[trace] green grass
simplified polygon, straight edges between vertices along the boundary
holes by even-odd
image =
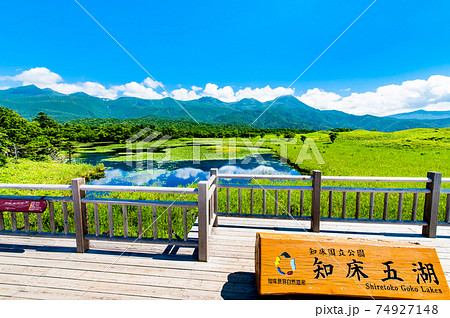
[[[0,167],[0,179],[2,183],[47,184],[70,184],[72,179],[80,177],[88,178],[99,173],[103,170],[102,166],[95,167],[83,164],[62,164],[49,161],[45,162],[36,162],[23,159],[15,161],[9,161],[6,166]],[[111,193],[108,198],[167,201],[194,201],[198,198],[192,195],[128,193]],[[56,196],[63,197],[72,196],[70,191],[15,190],[9,190],[0,189],[0,195]],[[167,209],[162,207],[157,209],[158,217],[158,234],[160,238],[168,238],[167,223]],[[129,237],[138,236],[137,213],[137,207],[128,207]],[[114,235],[123,235],[123,219],[121,206],[113,206]],[[182,208],[173,208],[173,230],[180,238],[184,238],[182,219]],[[152,212],[150,208],[142,207],[144,237],[152,237]],[[55,203],[55,214],[56,232],[64,233],[64,223],[61,203]],[[104,233],[109,229],[107,205],[99,205],[100,223],[100,232]],[[95,233],[93,205],[88,205],[89,231]],[[70,202],[68,206],[69,220],[69,232],[74,234],[75,230],[73,216],[73,208]],[[49,208],[42,215],[44,232],[50,232]],[[198,212],[196,209],[188,209],[188,230],[192,227]],[[37,231],[37,223],[36,214],[30,213],[30,223],[32,231]],[[4,216],[6,229],[11,229],[10,214],[6,212],[1,212]],[[24,226],[23,213],[17,213],[17,221],[18,227]]]
[[[67,164],[50,161],[33,161],[25,159],[20,159],[16,160],[9,160],[6,165],[0,167],[0,183],[17,183],[40,184],[70,184],[72,179],[80,177],[89,178],[103,173],[103,165],[95,166],[97,167],[85,164]],[[7,190],[8,194],[14,194],[15,190]]]
[[[317,132],[304,135],[314,140],[326,164],[319,164],[314,160],[306,160],[300,164],[295,164],[303,143],[287,145],[288,149],[288,160],[301,171],[310,172],[318,168],[326,175],[367,176],[410,177],[417,177],[426,176],[427,171],[435,171],[442,172],[444,176],[450,176],[450,166],[448,158],[450,158],[450,128],[443,129],[418,129],[389,133],[372,132],[364,131],[340,132],[335,143],[331,143],[327,132]],[[280,154],[280,146],[272,145],[272,149]]]
[[[363,131],[341,132],[335,142],[331,144],[327,130],[304,135],[314,140],[325,162],[319,165],[315,160],[306,160],[301,164],[296,164],[297,157],[303,144],[300,140],[300,135],[296,136],[299,141],[278,139],[279,143],[285,143],[288,150],[287,155],[290,164],[305,174],[309,174],[316,169],[321,170],[323,175],[407,177],[425,177],[428,170],[442,172],[443,177],[450,177],[450,129],[418,129],[389,133]],[[1,183],[52,183],[69,184],[71,179],[81,176],[87,176],[94,168],[88,165],[60,164],[49,162],[33,162],[20,159],[17,163],[11,162],[5,167],[0,168]],[[176,201],[194,201],[198,198],[194,195],[112,193],[110,197],[128,199]],[[323,186],[344,186],[377,188],[381,187],[402,188],[425,188],[425,183],[408,184],[399,183],[350,182],[324,182]],[[171,160],[193,160],[192,139],[176,139],[168,142],[173,152]],[[201,153],[213,158],[222,146],[218,140],[202,139]],[[137,213],[135,207],[128,207],[129,236],[137,236]],[[164,208],[159,208],[158,230],[161,237],[167,237],[167,214]],[[388,219],[397,219],[398,194],[390,194],[389,199]],[[123,231],[121,206],[114,206],[115,235],[121,235]],[[291,191],[291,215],[300,215],[300,191]],[[383,218],[384,194],[375,194],[375,203],[374,218],[379,219]],[[183,237],[181,209],[174,209],[173,228],[179,237]],[[355,217],[355,193],[347,193],[346,218]],[[361,201],[360,218],[368,218],[369,204],[369,193],[361,193]],[[404,194],[403,219],[410,219],[412,208],[412,194]],[[340,217],[342,208],[342,193],[334,193],[333,208],[333,217]],[[262,191],[254,190],[254,214],[262,214]],[[287,191],[280,191],[278,213],[285,216],[287,208]],[[250,190],[242,190],[242,213],[250,213]],[[236,148],[237,158],[241,158],[250,153],[242,140],[237,139]],[[2,190],[0,194],[16,194],[49,195],[47,192],[37,191]],[[305,190],[303,215],[308,216],[311,212],[311,192]],[[106,206],[100,206],[101,233],[108,230]],[[274,214],[274,191],[267,191],[267,215]],[[123,148],[123,145],[109,144],[107,145],[84,145],[99,151]],[[251,183],[257,184],[310,185],[310,182],[274,182],[258,180]],[[219,212],[226,212],[226,189],[219,189]],[[322,217],[328,216],[328,192],[323,192],[321,204]],[[238,189],[231,192],[231,212],[238,212]],[[419,195],[417,220],[422,220],[424,201],[424,195]],[[144,221],[144,229],[151,225],[151,211],[143,207]],[[279,145],[267,142],[263,151],[269,151],[281,154]],[[444,219],[446,196],[441,194],[439,221]],[[63,230],[61,206],[57,204],[57,229]],[[90,232],[94,234],[93,207],[88,205],[90,224]],[[188,217],[188,229],[192,225],[198,210],[192,208]],[[225,155],[235,150],[228,147],[229,143],[225,139],[222,150]],[[48,211],[44,215],[44,230],[49,230]],[[70,193],[55,192],[50,195],[70,195]],[[151,227],[144,236],[150,237],[152,232]],[[450,184],[443,184],[443,188],[449,188]],[[73,232],[73,222],[71,218],[70,225]],[[257,138],[250,141],[255,144]],[[8,223],[8,214],[4,213]],[[24,221],[19,218],[19,224]],[[31,222],[35,222],[34,215]],[[269,138],[276,136],[265,136]]]
[[[397,177],[426,177],[428,171],[442,172],[443,177],[450,177],[450,128],[442,129],[415,129],[390,133],[372,132],[359,130],[339,133],[336,141],[331,143],[328,131],[322,131],[304,135],[314,140],[325,162],[319,165],[312,154],[312,160],[305,160],[300,164],[297,159],[303,144],[300,140],[300,135],[297,136],[299,143],[281,141],[288,148],[287,159],[290,164],[305,174],[311,174],[313,170],[321,170],[323,175],[336,176],[374,176]],[[425,188],[425,183],[392,183],[358,182],[324,182],[322,186],[344,186],[377,188],[382,187],[401,188],[405,187],[416,188]],[[396,220],[398,204],[398,194],[390,194],[388,218]],[[403,219],[411,218],[412,202],[413,194],[404,194]],[[382,218],[384,194],[376,194],[375,199],[375,205],[374,218]],[[355,193],[347,193],[347,217],[354,217],[355,209]],[[369,194],[361,193],[361,218],[368,218],[369,202]],[[342,208],[342,193],[334,193],[334,205],[335,216],[339,216]],[[328,216],[328,193],[322,193],[322,216]],[[446,196],[441,195],[439,220],[444,220]],[[418,219],[422,219],[424,200],[424,195],[419,195],[418,212]],[[268,144],[279,156],[281,147],[278,145]],[[280,195],[280,204],[285,206],[285,198]],[[293,193],[293,202],[297,202],[297,194]],[[442,184],[442,188],[449,188],[450,184]],[[311,208],[307,205],[307,214]]]

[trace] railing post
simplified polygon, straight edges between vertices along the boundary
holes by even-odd
[[[311,215],[311,231],[314,232],[320,232],[320,219],[321,197],[321,171],[315,170],[313,172],[313,179],[312,184],[313,188],[312,192]]]
[[[423,226],[422,231],[422,235],[426,237],[432,238],[436,238],[437,227],[439,207],[440,193],[442,174],[437,172],[427,172],[427,177],[433,180],[425,186],[432,192],[426,194],[425,198],[425,202],[423,220],[428,224]]]
[[[209,230],[208,201],[208,185],[207,181],[202,181],[198,183],[198,257],[199,261],[208,262],[208,250]]]
[[[72,187],[72,192],[73,208],[75,228],[76,239],[77,253],[83,253],[89,249],[89,240],[85,239],[85,234],[87,234],[87,227],[88,229],[87,220],[87,212],[86,205],[80,201],[85,197],[85,191],[80,191],[80,186],[85,184],[85,179],[83,178],[72,179],[71,185]]]
[[[215,176],[215,181],[214,179],[213,185],[215,185],[215,188],[213,198],[213,212],[215,215],[214,224],[213,222],[213,227],[217,227],[218,225],[218,170],[217,168],[213,168],[210,172],[210,176]]]

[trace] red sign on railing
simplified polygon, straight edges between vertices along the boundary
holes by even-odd
[[[40,213],[44,212],[47,206],[47,201],[43,200],[5,200],[1,199],[0,202],[0,211],[17,212],[23,212]]]

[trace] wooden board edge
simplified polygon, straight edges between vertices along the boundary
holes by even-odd
[[[332,241],[337,243],[354,244],[362,244],[376,246],[390,246],[394,243],[397,247],[412,248],[433,248],[432,246],[424,245],[418,242],[401,242],[390,240],[375,239],[356,237],[358,238],[346,237],[337,237],[325,235],[312,235],[308,233],[295,234],[281,233],[259,233],[261,239],[274,240],[290,240],[311,241],[315,241],[319,243],[324,242],[328,242]]]
[[[256,233],[255,252],[255,272],[256,286],[258,294],[261,295],[260,276],[260,264],[261,260],[260,255],[260,232]]]

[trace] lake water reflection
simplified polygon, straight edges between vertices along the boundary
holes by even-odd
[[[97,180],[91,180],[89,184],[102,185],[125,185],[148,186],[186,186],[199,181],[206,180],[211,168],[218,168],[220,173],[233,174],[282,174],[299,175],[299,173],[288,165],[273,157],[272,154],[261,154],[260,157],[248,156],[243,159],[237,159],[235,163],[231,163],[227,160],[203,160],[198,163],[194,163],[191,161],[181,161],[167,162],[161,165],[155,163],[153,169],[145,169],[147,162],[134,162],[131,167],[125,162],[101,161],[109,156],[106,154],[84,154],[81,161],[94,165],[102,162],[107,169],[105,172],[105,177]],[[244,179],[239,182],[246,182]],[[235,183],[240,180],[234,180]]]

